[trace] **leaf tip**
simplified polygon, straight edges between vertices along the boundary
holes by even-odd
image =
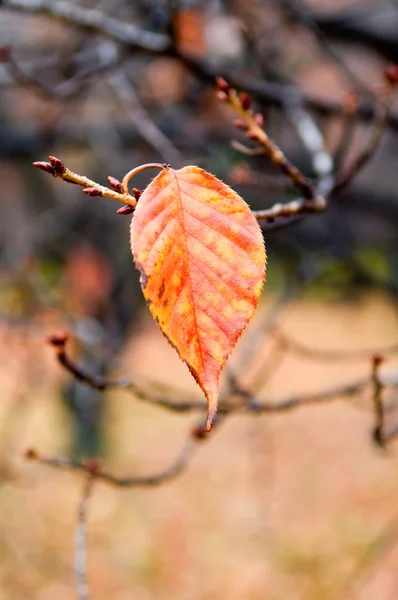
[[[204,430],[207,432],[210,432],[214,423],[217,411],[218,403],[218,399],[214,399],[216,400],[209,401],[208,407],[208,411]]]

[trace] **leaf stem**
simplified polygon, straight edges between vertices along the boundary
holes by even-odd
[[[138,173],[146,169],[153,168],[157,168],[165,170],[169,166],[165,164],[156,163],[149,163],[136,167],[128,172],[123,179],[122,183],[122,187],[125,194],[129,194],[128,189],[128,184],[131,179]]]

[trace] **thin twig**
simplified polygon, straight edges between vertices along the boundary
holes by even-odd
[[[337,362],[350,360],[354,361],[361,360],[367,360],[374,355],[381,355],[398,353],[398,343],[392,344],[379,349],[354,349],[350,350],[344,349],[335,350],[325,349],[318,349],[307,346],[287,335],[279,326],[275,326],[271,333],[273,335],[284,343],[290,351],[294,352],[303,356],[314,360],[337,361]]]
[[[61,160],[53,156],[49,157],[50,163],[40,161],[32,163],[34,166],[50,174],[54,177],[58,177],[67,182],[77,184],[85,188],[83,191],[90,196],[106,197],[132,207],[133,209],[137,203],[136,199],[127,192],[120,193],[97,183],[84,176],[75,173],[66,167]]]
[[[356,94],[352,93],[346,93],[343,97],[343,106],[345,111],[342,116],[341,129],[341,133],[333,155],[333,161],[336,173],[339,173],[350,148],[353,138],[357,119],[358,101]]]
[[[261,114],[255,114],[251,109],[251,101],[248,95],[244,92],[239,95],[236,90],[229,85],[224,79],[218,77],[218,84],[220,88],[219,98],[226,101],[236,112],[240,120],[235,122],[238,127],[246,131],[248,138],[257,142],[263,148],[265,153],[271,162],[284,174],[288,176],[307,202],[313,204],[313,210],[324,210],[325,206],[325,199],[318,196],[315,188],[311,181],[306,178],[286,157],[278,146],[267,134],[262,126],[263,119]]]
[[[136,93],[130,81],[124,72],[120,71],[111,75],[110,82],[114,90],[130,116],[140,134],[163,158],[166,162],[181,164],[183,159],[179,151],[163,132],[157,126],[150,117],[148,113],[140,103]]]
[[[376,106],[374,119],[371,125],[369,135],[363,149],[349,168],[337,178],[337,181],[333,189],[334,194],[342,191],[364,167],[374,155],[378,148],[384,133],[390,107],[393,99],[393,95],[398,82],[398,67],[393,66],[385,72],[385,84],[382,93]]]
[[[384,407],[382,398],[382,394],[384,386],[380,376],[379,369],[384,359],[379,355],[375,355],[372,360],[372,372],[371,379],[373,387],[373,400],[375,412],[375,424],[373,432],[373,437],[376,443],[380,446],[384,446],[385,442],[383,434],[384,428]]]
[[[233,400],[233,397],[221,397],[219,405],[219,415],[241,412],[258,413],[277,413],[287,411],[307,405],[323,402],[327,402],[341,396],[350,396],[360,391],[372,381],[371,377],[365,376],[351,382],[327,388],[314,393],[293,395],[276,401],[259,399],[252,394],[250,390],[237,386],[233,391],[232,396],[239,396],[247,401],[244,405]],[[88,374],[71,360],[68,356],[66,361],[60,361],[63,366],[77,378],[88,385],[97,389],[103,390],[111,388],[118,388],[133,391],[136,395],[136,384],[125,380],[117,381],[108,381]],[[139,390],[139,399],[175,412],[187,412],[198,411],[203,412],[207,410],[207,404],[203,401],[193,399],[188,401],[181,401],[149,395],[143,390]],[[394,371],[393,373],[380,375],[383,385],[396,385],[398,381],[398,374]],[[80,464],[69,460],[67,465],[76,468],[81,468]],[[102,478],[108,478],[102,474]]]
[[[2,0],[1,5],[7,8],[21,10],[25,12],[37,13],[51,16],[68,23],[96,31],[107,35],[121,42],[127,43],[131,46],[149,51],[161,52],[166,50],[170,45],[169,37],[162,34],[142,29],[131,23],[127,23],[109,16],[98,10],[85,8],[67,1],[61,0]]]
[[[86,544],[87,546],[87,514],[89,501],[93,488],[95,476],[92,472],[88,471],[78,509],[78,516],[75,535],[75,553],[74,568],[76,592],[78,600],[89,600],[90,597],[86,571],[87,553]]]
[[[170,37],[165,35],[143,30],[132,24],[121,21],[107,15],[97,10],[87,9],[64,0],[2,0],[1,6],[30,13],[46,14],[52,17],[79,27],[88,28],[108,36],[117,41],[142,50],[166,54],[177,57],[195,75],[203,81],[212,84],[220,73],[219,68],[201,57],[185,54],[175,47]],[[328,100],[309,94],[303,94],[296,88],[290,85],[266,81],[237,72],[233,69],[222,69],[221,75],[235,86],[246,90],[252,95],[284,110],[287,99],[293,98],[307,107],[323,115],[331,116],[344,114],[344,107],[341,102]],[[367,121],[372,120],[374,113],[374,107],[368,103],[363,103],[358,108],[358,118]],[[398,115],[390,115],[387,119],[387,124],[398,130]]]
[[[123,488],[140,487],[154,487],[174,478],[183,470],[191,458],[198,441],[202,436],[199,435],[199,426],[183,444],[176,458],[169,467],[155,474],[144,476],[135,476],[119,477],[98,467],[95,471],[89,463],[76,460],[59,457],[49,457],[40,455],[35,449],[30,449],[26,452],[26,456],[29,460],[33,460],[47,466],[60,469],[65,469],[83,472],[89,474],[92,479],[99,480],[110,485]],[[203,432],[203,425],[201,429]]]

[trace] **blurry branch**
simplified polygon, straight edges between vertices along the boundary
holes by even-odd
[[[308,13],[324,35],[337,39],[341,42],[343,40],[358,43],[375,50],[388,60],[396,62],[398,59],[398,41],[394,25],[397,16],[393,13],[394,7],[381,7],[378,3],[374,3],[374,11],[368,13],[364,11],[355,11],[349,8],[345,11],[340,9],[333,13],[329,11],[321,11],[325,14]],[[382,28],[376,25],[377,21],[383,22],[383,16],[386,23],[390,25],[390,31],[387,31],[387,27]]]
[[[86,556],[87,552],[86,548],[87,528],[87,511],[90,497],[93,489],[94,477],[92,472],[88,472],[81,497],[78,510],[78,516],[75,535],[75,556],[74,565],[76,592],[79,600],[89,600],[89,590],[87,581],[86,566],[87,561]]]
[[[72,375],[79,381],[99,391],[103,391],[111,389],[119,389],[124,390],[134,395],[139,399],[158,406],[168,408],[178,412],[184,412],[188,410],[206,410],[206,402],[194,399],[186,401],[174,401],[169,398],[173,395],[181,396],[183,392],[181,389],[165,386],[145,378],[145,385],[142,385],[137,381],[128,380],[124,378],[117,380],[91,374],[74,362],[66,351],[66,345],[68,341],[68,336],[65,332],[50,336],[48,341],[55,350],[58,362]]]
[[[343,74],[348,85],[356,87],[361,93],[369,97],[373,96],[374,92],[357,76],[356,72],[349,67],[339,55],[322,31],[319,27],[316,21],[308,10],[304,3],[299,0],[281,0],[281,4],[288,16],[305,27],[314,35],[317,40],[320,49],[325,57],[329,58],[337,68],[339,73]]]
[[[132,85],[125,73],[120,70],[116,73],[111,75],[110,80],[111,85],[136,127],[139,133],[162,157],[166,162],[181,164],[183,159],[179,151],[165,135],[155,124],[145,109],[140,103]]]
[[[325,148],[323,136],[314,119],[300,106],[288,106],[286,108],[287,115],[299,138],[310,156],[312,169],[318,179],[324,178],[332,176],[334,164],[331,157]]]
[[[284,204],[277,204],[273,207],[264,211],[252,211],[257,219],[265,219],[272,220],[278,217],[292,216],[306,212],[322,212],[327,206],[325,198],[317,194],[316,188],[295,166],[290,163],[276,143],[268,137],[263,128],[263,118],[261,114],[254,114],[251,108],[251,101],[246,92],[239,93],[222,78],[218,78],[218,85],[220,89],[218,93],[219,99],[229,104],[240,117],[233,122],[237,127],[245,132],[248,138],[258,143],[273,165],[277,167],[283,174],[287,176],[302,195],[303,199]]]
[[[341,126],[341,135],[334,152],[333,161],[336,172],[340,172],[344,160],[350,148],[356,124],[356,119],[358,108],[358,98],[356,94],[351,92],[344,94],[343,99],[343,104],[345,111],[342,117]]]
[[[157,33],[142,29],[133,24],[124,22],[107,15],[99,10],[84,8],[76,4],[62,0],[0,0],[0,6],[11,9],[21,10],[25,12],[37,13],[51,16],[68,23],[89,29],[108,35],[121,42],[127,43],[133,47],[158,52],[166,50],[170,43],[168,37],[162,34]]]
[[[111,41],[100,43],[96,55],[98,61],[96,65],[88,67],[81,67],[77,73],[68,79],[55,85],[51,85],[28,70],[14,58],[10,50],[7,51],[7,63],[9,74],[12,78],[13,82],[21,85],[25,87],[31,87],[47,98],[58,100],[65,100],[82,93],[84,86],[92,82],[93,77],[102,74],[121,62],[122,54],[118,45]]]
[[[323,199],[316,198],[316,191],[311,181],[306,178],[295,166],[291,164],[276,143],[268,137],[263,127],[264,119],[260,113],[255,114],[251,108],[251,100],[246,92],[239,93],[222,78],[218,78],[217,82],[220,89],[218,93],[218,98],[227,103],[232,107],[239,117],[234,123],[236,127],[244,131],[249,139],[258,143],[260,148],[269,159],[282,173],[290,178],[292,182],[305,199],[310,201],[317,206],[316,210],[323,210],[324,206]]]
[[[385,71],[384,76],[385,85],[378,103],[368,142],[346,174],[332,174],[333,161],[323,148],[323,140],[314,123],[300,107],[291,106],[291,118],[296,120],[296,127],[303,142],[312,156],[312,161],[319,178],[317,185],[303,175],[294,165],[290,163],[276,143],[269,138],[263,127],[263,116],[259,113],[254,113],[251,107],[251,100],[246,92],[238,93],[230,84],[221,77],[217,79],[219,89],[218,98],[232,107],[239,117],[233,122],[237,128],[245,132],[247,137],[258,144],[257,149],[262,150],[275,167],[287,176],[303,197],[284,204],[278,203],[268,209],[252,212],[258,220],[272,221],[281,217],[296,217],[304,214],[322,212],[328,207],[330,196],[343,188],[352,180],[374,155],[384,132],[389,108],[393,98],[393,93],[398,83],[398,66],[394,65]]]
[[[192,456],[197,442],[203,438],[203,425],[193,429],[190,436],[185,440],[176,458],[169,467],[153,475],[118,477],[108,472],[104,471],[100,465],[95,461],[90,460],[86,461],[82,461],[58,457],[48,457],[40,455],[35,449],[29,449],[26,453],[26,458],[54,468],[79,471],[90,475],[92,480],[98,480],[116,487],[128,488],[135,487],[154,487],[174,478],[181,473],[188,463]]]
[[[292,395],[279,400],[268,400],[257,399],[250,389],[243,388],[235,381],[232,391],[229,395],[223,395],[219,404],[219,415],[226,415],[237,412],[262,413],[278,413],[298,408],[303,406],[330,401],[342,396],[349,396],[354,395],[373,382],[372,376],[368,375],[357,379],[351,382],[329,387],[314,393]],[[108,380],[88,373],[79,366],[67,355],[65,350],[66,338],[64,334],[51,336],[50,341],[56,351],[60,364],[76,378],[87,385],[103,391],[109,389],[123,389],[137,395],[137,387],[135,383],[125,380]],[[156,393],[152,394],[138,388],[138,395],[139,399],[175,412],[187,412],[196,411],[205,412],[207,408],[206,402],[193,399],[188,401],[182,401],[164,397],[160,398]],[[389,373],[380,374],[380,380],[383,385],[394,386],[398,385],[398,374],[395,370]],[[169,387],[169,391],[180,397],[183,393],[181,389]],[[244,404],[234,401],[234,397],[239,397],[245,400]],[[72,465],[77,464],[72,461]]]
[[[394,344],[378,349],[358,349],[350,350],[342,349],[338,350],[318,349],[309,347],[287,335],[279,326],[275,326],[271,333],[276,339],[281,341],[289,350],[310,359],[326,361],[369,360],[369,357],[376,355],[382,355],[398,353],[398,343]]]
[[[368,139],[363,150],[346,172],[338,176],[336,184],[333,189],[333,193],[339,192],[348,185],[364,166],[368,163],[375,153],[378,148],[384,133],[388,114],[393,97],[394,91],[398,83],[398,66],[394,65],[385,71],[385,83],[382,94],[376,106],[375,118],[370,128]]]
[[[291,181],[282,175],[265,173],[261,171],[254,171],[245,163],[237,163],[231,170],[228,175],[231,182],[237,185],[247,185],[266,188],[269,191],[277,191],[281,192],[291,187]],[[234,142],[231,144],[235,146]]]
[[[383,446],[385,442],[383,435],[384,427],[384,408],[382,396],[384,385],[380,376],[379,369],[384,359],[379,355],[375,355],[372,360],[372,372],[371,377],[373,389],[373,398],[375,414],[375,424],[373,432],[373,437],[375,441],[379,446]]]
[[[177,57],[195,75],[206,83],[213,85],[216,78],[220,73],[218,68],[208,61],[199,57],[182,53],[179,49],[174,46],[169,36],[143,30],[132,24],[125,23],[96,10],[84,8],[64,0],[0,0],[0,6],[31,13],[46,14],[55,18],[77,26],[90,29],[106,35],[119,42],[152,53],[160,53]],[[326,100],[307,94],[302,93],[295,87],[263,80],[237,73],[232,69],[222,69],[221,75],[234,86],[245,90],[252,95],[284,110],[287,102],[293,101],[317,112],[324,115],[344,115],[344,105],[340,102]],[[358,119],[369,120],[373,118],[374,110],[372,104],[364,103],[358,107]],[[387,124],[398,130],[398,115],[387,117]]]

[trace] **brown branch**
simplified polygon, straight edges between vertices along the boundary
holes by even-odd
[[[146,379],[146,386],[142,386],[136,381],[128,380],[124,378],[120,379],[112,379],[89,373],[74,361],[66,351],[66,345],[68,341],[68,333],[59,333],[49,337],[48,341],[55,350],[58,362],[73,376],[79,381],[99,391],[103,391],[113,389],[120,389],[125,390],[133,394],[138,399],[154,405],[178,412],[186,412],[192,410],[203,411],[207,411],[207,403],[193,398],[187,401],[175,401],[169,396],[176,395],[181,396],[184,392],[176,387],[166,386],[157,382]],[[154,388],[152,392],[148,387]],[[157,389],[161,386],[161,390]]]
[[[152,53],[160,53],[174,56],[181,60],[190,71],[204,82],[213,84],[220,70],[210,62],[198,57],[182,52],[174,46],[170,37],[165,35],[143,30],[132,24],[123,22],[107,15],[97,10],[87,9],[63,0],[0,0],[0,6],[29,13],[45,14],[73,25],[93,30],[108,36],[120,43]],[[286,107],[286,101],[293,98],[296,102],[323,115],[333,116],[344,114],[344,102],[326,100],[312,95],[302,93],[296,88],[290,85],[269,82],[239,73],[234,69],[223,69],[221,75],[234,86],[245,90],[253,96],[282,109]],[[358,118],[368,121],[372,119],[374,114],[373,106],[368,103],[362,103],[358,108]],[[398,115],[392,115],[387,117],[387,124],[398,130]]]
[[[59,457],[49,457],[40,455],[35,449],[29,449],[26,453],[26,458],[57,469],[65,469],[82,472],[90,475],[92,480],[98,480],[111,485],[124,488],[139,487],[154,487],[172,479],[181,473],[188,463],[192,456],[198,441],[206,437],[203,433],[204,426],[202,424],[191,432],[191,436],[184,442],[176,458],[169,467],[157,473],[151,475],[119,477],[109,472],[103,470],[97,464],[94,470],[91,461],[81,461]]]
[[[256,398],[250,389],[243,388],[237,384],[232,391],[230,396],[221,398],[219,405],[219,416],[237,412],[266,413],[277,413],[316,403],[329,401],[339,396],[349,396],[358,392],[371,382],[371,377],[365,376],[348,383],[324,389],[315,393],[289,396],[277,401],[268,401]],[[50,337],[51,344],[56,348],[58,360],[66,369],[80,381],[102,391],[113,388],[124,389],[132,392],[142,400],[169,410],[177,412],[190,412],[195,411],[206,412],[208,403],[199,400],[179,401],[153,394],[149,394],[134,383],[126,380],[114,381],[91,375],[75,364],[65,351],[65,336],[60,335]],[[393,385],[398,376],[394,374],[391,380],[386,379],[385,385]],[[80,463],[69,461],[67,467],[82,468]],[[238,402],[233,400],[234,396],[245,399],[245,403]],[[170,388],[176,393],[176,389]],[[102,474],[102,478],[108,478]]]
[[[142,29],[135,25],[113,18],[98,10],[84,8],[76,4],[61,0],[1,0],[0,4],[6,8],[21,10],[25,12],[48,15],[59,20],[107,35],[115,39],[120,42],[126,43],[130,46],[149,51],[160,52],[167,50],[170,45],[169,37],[162,34]]]
[[[384,408],[382,396],[384,385],[380,377],[379,369],[384,359],[379,355],[375,355],[372,360],[372,372],[371,379],[373,387],[373,400],[375,412],[375,426],[373,432],[373,438],[378,445],[382,447],[384,446],[385,442],[383,434],[384,428]]]
[[[344,112],[342,116],[340,139],[339,139],[333,154],[333,161],[336,172],[339,173],[345,159],[351,146],[351,144],[354,134],[357,118],[358,108],[359,104],[357,95],[353,92],[343,94],[343,106]]]
[[[85,188],[83,191],[90,196],[96,196],[109,198],[134,208],[137,203],[136,199],[127,192],[121,193],[101,185],[91,180],[86,177],[73,172],[65,166],[61,160],[53,156],[49,157],[50,163],[40,161],[32,163],[34,166],[50,174],[54,177],[59,178],[69,183],[77,184]]]
[[[308,358],[315,360],[336,361],[345,361],[350,360],[354,361],[359,360],[369,360],[369,357],[376,355],[394,354],[398,352],[398,343],[393,344],[377,349],[354,349],[350,350],[344,349],[335,350],[325,349],[318,349],[310,347],[294,339],[285,333],[279,326],[275,326],[271,334],[284,343],[289,350]]]
[[[76,592],[78,600],[89,600],[89,590],[87,581],[86,566],[86,562],[87,514],[88,504],[92,493],[95,476],[92,471],[88,471],[80,501],[78,511],[78,516],[75,535],[75,553],[74,568]]]
[[[393,98],[395,89],[398,84],[398,66],[393,66],[385,71],[385,84],[382,93],[376,106],[374,119],[371,125],[367,141],[363,149],[350,167],[337,178],[337,182],[333,189],[333,193],[337,193],[342,191],[366,165],[374,155],[379,146],[385,130],[388,114]]]
[[[306,200],[314,205],[314,209],[320,210],[324,210],[325,200],[317,196],[316,190],[313,184],[292,164],[288,160],[276,143],[268,136],[263,128],[263,117],[259,114],[254,114],[251,108],[251,101],[248,95],[244,92],[240,94],[223,79],[219,77],[217,81],[220,91],[218,94],[219,99],[228,103],[236,112],[240,120],[235,121],[236,126],[245,131],[248,138],[258,143],[269,159],[283,174],[287,175],[298,190]]]

